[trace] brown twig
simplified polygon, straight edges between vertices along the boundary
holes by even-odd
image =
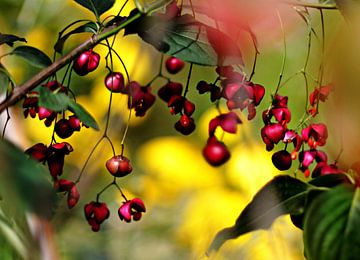
[[[137,13],[120,24],[107,27],[104,31],[99,34],[94,35],[84,42],[79,45],[75,48],[69,53],[65,55],[55,62],[48,67],[45,68],[37,74],[23,84],[15,88],[11,94],[3,101],[0,104],[0,114],[7,108],[13,105],[25,96],[28,92],[36,87],[49,77],[62,68],[71,62],[76,56],[85,51],[94,47],[102,41],[107,38],[112,36],[116,34],[126,26],[140,17],[141,17],[141,13]]]

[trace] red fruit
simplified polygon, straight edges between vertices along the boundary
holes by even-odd
[[[72,116],[70,116],[68,120],[69,124],[73,130],[74,131],[80,131],[81,127],[81,121],[74,115]]]
[[[60,119],[55,125],[55,131],[58,136],[63,139],[70,137],[73,134],[74,130],[71,125],[67,119]]]
[[[195,130],[196,126],[193,118],[189,117],[185,114],[181,116],[180,120],[176,122],[174,126],[176,130],[184,135],[188,135],[192,133]]]
[[[219,166],[223,164],[227,161],[228,161],[230,157],[230,153],[224,143],[219,141],[214,137],[210,137],[208,140],[207,144],[203,150],[202,153],[208,163],[213,166]]]
[[[81,76],[83,76],[94,70],[98,67],[100,59],[100,55],[98,53],[91,51],[93,50],[88,50],[79,55],[74,61],[73,68],[76,73]]]
[[[80,195],[80,194],[77,189],[75,185],[73,185],[68,193],[67,204],[68,204],[68,208],[70,209],[74,207],[77,203],[79,201]]]
[[[64,179],[61,179],[54,181],[54,189],[59,192],[69,191],[75,184],[74,182]]]
[[[182,60],[175,57],[171,57],[166,60],[166,67],[167,71],[171,74],[175,74],[179,72],[184,66],[185,64]]]
[[[110,213],[109,209],[107,207],[106,203],[102,203],[93,201],[85,205],[84,210],[85,216],[88,222],[92,229],[92,231],[96,232],[100,230],[100,224],[101,224],[109,217]]]
[[[41,143],[38,143],[31,147],[26,150],[25,153],[29,154],[32,158],[40,162],[41,162],[45,161],[48,155],[48,150],[47,146]]]
[[[112,72],[108,74],[105,79],[105,85],[107,89],[115,93],[125,93],[125,87],[124,78],[122,74],[118,72]]]
[[[118,177],[123,177],[127,175],[132,172],[132,166],[129,159],[124,156],[120,155],[117,155],[108,160],[107,159],[106,166],[107,169],[113,176]]]
[[[143,212],[147,212],[144,204],[142,200],[138,198],[136,198],[132,199],[132,200],[124,202],[122,206],[118,209],[118,214],[120,219],[125,221],[126,222],[131,222],[131,217],[135,221],[136,221],[140,220]]]
[[[289,152],[285,151],[287,150],[282,150],[277,152],[272,155],[272,161],[274,165],[278,170],[283,171],[287,170],[291,167],[292,161],[292,157]]]

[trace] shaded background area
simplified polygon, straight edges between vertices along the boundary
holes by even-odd
[[[281,66],[283,52],[282,33],[275,13],[269,13],[265,20],[255,24],[253,29],[258,38],[260,53],[253,81],[265,86],[266,93],[255,120],[248,122],[246,113],[241,115],[243,122],[236,135],[224,135],[224,142],[229,145],[232,154],[231,161],[218,169],[208,165],[200,153],[207,140],[208,121],[218,114],[206,95],[199,96],[195,87],[199,80],[213,81],[216,77],[214,68],[203,68],[195,65],[188,98],[196,104],[195,118],[197,129],[192,135],[185,137],[177,133],[172,125],[179,119],[170,115],[166,104],[159,99],[144,118],[132,118],[129,132],[126,141],[126,155],[133,161],[134,173],[118,181],[128,198],[139,197],[144,200],[147,210],[140,222],[125,223],[118,220],[117,211],[123,200],[116,189],[108,189],[100,199],[107,203],[111,212],[110,217],[102,226],[100,232],[93,234],[83,215],[83,206],[96,198],[96,194],[112,180],[105,167],[106,160],[112,157],[111,147],[105,141],[98,147],[85,171],[85,175],[79,186],[81,197],[79,204],[71,211],[67,209],[65,199],[61,200],[52,223],[57,248],[62,259],[205,259],[205,252],[216,232],[225,227],[232,225],[241,211],[263,185],[278,173],[271,163],[271,154],[266,151],[259,132],[262,126],[261,113],[271,102],[270,94],[275,90]],[[51,57],[58,32],[71,22],[78,19],[93,19],[91,13],[71,1],[42,0],[9,1],[1,0],[0,5],[0,32],[15,34],[26,38],[29,45],[39,48]],[[295,228],[286,216],[277,220],[270,231],[258,231],[226,243],[219,253],[212,257],[218,259],[303,259],[301,232]],[[292,127],[296,126],[304,111],[305,99],[304,81],[301,75],[294,76],[303,66],[307,49],[307,26],[291,7],[283,6],[280,10],[284,20],[287,45],[287,58],[283,79],[291,78],[280,90],[280,95],[289,95],[289,107],[292,112]],[[160,64],[160,56],[153,48],[134,36],[116,39],[115,48],[124,60],[133,80],[146,84],[155,75]],[[103,82],[107,72],[104,67],[106,62],[102,59],[98,70],[85,77],[74,76],[71,82],[71,88],[78,96],[77,100],[92,114],[103,129],[110,94]],[[21,103],[13,109],[8,132],[8,137],[24,149],[38,142],[50,143],[53,128],[46,128],[42,122],[36,119],[23,119]],[[80,133],[76,133],[66,141],[72,144],[74,151],[66,159],[64,178],[75,180],[93,146],[101,136],[101,132],[83,128]],[[112,108],[109,135],[113,140],[118,154],[128,114],[126,96],[115,95]],[[19,85],[38,71],[21,60],[9,57],[2,60],[8,67]],[[254,53],[249,36],[245,32],[240,35],[239,43],[243,53],[246,66],[245,71],[250,74]],[[335,11],[325,13],[328,42],[336,36],[337,27],[343,22],[339,14]],[[0,233],[1,258],[11,257],[11,252],[19,246],[4,233]],[[316,74],[320,63],[320,41],[315,39],[312,45],[312,54],[309,65],[311,73]],[[340,148],[340,138],[330,130],[333,142],[329,146],[332,159],[336,158]],[[65,47],[65,52],[84,40],[88,35],[71,36]],[[178,75],[172,79],[185,84],[189,65]],[[314,30],[320,33],[319,13],[312,12]],[[152,86],[154,94],[165,82],[159,78]],[[116,5],[102,17],[116,12],[124,1],[116,1]],[[105,58],[106,48],[99,46],[94,49]],[[115,60],[115,70],[124,72],[120,62]],[[123,15],[128,14],[133,7],[131,0]],[[5,46],[0,49],[0,55],[10,50]],[[267,19],[273,22],[270,30],[266,25]],[[288,173],[292,174],[296,169],[296,163]],[[312,81],[310,89],[317,85]],[[284,145],[278,145],[277,149],[282,149]],[[328,77],[324,82],[332,80]]]

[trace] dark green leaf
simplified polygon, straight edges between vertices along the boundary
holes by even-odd
[[[303,213],[305,203],[309,192],[315,190],[311,186],[299,180],[286,175],[282,175],[276,177],[264,186],[255,196],[251,202],[247,205],[238,218],[234,226],[222,230],[217,234],[209,248],[208,252],[219,249],[226,240],[232,239],[249,232],[260,229],[265,229],[269,228],[275,219],[280,216],[286,214],[292,214],[297,215]]]
[[[233,64],[243,65],[242,55],[238,47],[232,39],[218,30],[196,21],[191,15],[184,15],[179,17],[169,20],[161,16],[143,17],[125,31],[126,34],[137,33],[145,41],[152,45],[160,51],[183,60],[191,63],[209,66],[224,65],[235,65]]]
[[[43,87],[39,87],[39,106],[41,106],[51,110],[55,112],[60,112],[66,110],[70,101],[69,97],[63,93],[56,93],[56,94],[52,92],[47,88]]]
[[[55,112],[60,112],[68,109],[74,113],[82,123],[99,131],[98,125],[95,120],[81,105],[76,103],[66,95],[63,93],[53,93],[48,89],[40,86],[39,93],[39,106],[41,106],[51,110]]]
[[[116,0],[76,0],[74,1],[86,8],[95,14],[96,17],[100,16],[102,14],[108,10],[114,5],[115,1]]]
[[[15,35],[5,34],[0,33],[0,45],[5,44],[9,45],[11,47],[15,44],[13,43],[17,41],[26,42],[26,39],[24,38],[19,37]]]
[[[6,69],[0,62],[0,95],[4,94],[6,92],[10,82],[8,74]]]
[[[350,184],[350,181],[346,174],[329,174],[327,175],[325,175],[317,177],[308,182],[310,183],[309,184],[319,187],[327,187],[329,188],[334,187],[338,185],[346,183]]]
[[[0,156],[1,160],[0,175],[0,189],[4,200],[11,200],[12,203],[35,213],[43,217],[49,218],[52,214],[52,210],[56,197],[54,191],[50,182],[46,180],[47,174],[44,167],[27,156],[21,150],[10,143],[5,141],[0,141]]]
[[[135,4],[137,8],[138,8],[140,12],[145,13],[151,12],[158,9],[165,7],[168,4],[174,0],[135,0]]]
[[[23,58],[32,65],[39,68],[49,67],[52,63],[51,59],[44,53],[36,48],[29,46],[20,46],[15,48],[12,52],[12,54],[19,56]]]
[[[99,130],[99,129],[98,125],[93,117],[80,105],[72,101],[69,104],[69,109],[78,117],[81,122],[87,126],[94,128],[95,130]]]
[[[360,190],[358,187],[356,190],[342,185],[326,192],[317,197],[306,212],[304,222],[304,240],[305,254],[309,260],[351,260],[359,259],[360,253],[360,234],[359,230],[360,222]]]
[[[59,35],[59,37],[57,41],[54,46],[55,51],[59,53],[62,53],[65,41],[72,35],[75,34],[87,32],[92,33],[96,33],[97,31],[97,27],[96,23],[92,22],[87,22],[89,23],[84,24],[63,35]]]

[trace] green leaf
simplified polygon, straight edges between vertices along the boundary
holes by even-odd
[[[75,2],[86,8],[95,14],[96,17],[98,17],[102,14],[108,10],[114,5],[115,1],[116,0],[75,0]]]
[[[97,26],[95,22],[89,22],[87,23],[82,25],[65,34],[64,35],[60,34],[58,39],[54,46],[54,50],[59,53],[62,53],[64,45],[66,41],[71,35],[87,32],[92,33],[96,33],[97,31]]]
[[[8,34],[4,34],[0,33],[0,45],[5,44],[6,44],[11,47],[13,47],[14,43],[14,42],[19,41],[23,42],[27,42],[25,38],[22,38],[15,35]]]
[[[78,118],[81,122],[87,126],[91,127],[96,130],[99,130],[99,127],[95,120],[81,105],[71,101],[69,104],[69,108]]]
[[[70,101],[69,97],[63,93],[55,93],[51,92],[48,88],[43,87],[39,87],[39,106],[41,106],[51,110],[55,112],[60,112],[66,110]]]
[[[309,260],[351,260],[359,259],[360,253],[360,234],[359,230],[360,222],[360,189],[352,189],[342,185],[326,192],[317,197],[313,202],[305,214],[304,225],[304,240],[305,254]]]
[[[170,20],[161,16],[143,17],[125,30],[126,34],[136,33],[145,41],[152,45],[160,51],[169,55],[174,56],[184,61],[196,64],[208,66],[224,65],[235,65],[233,64],[244,65],[241,52],[236,44],[230,37],[216,29],[208,26],[197,21],[190,15],[184,15]]]
[[[0,95],[4,94],[6,92],[10,82],[9,78],[8,73],[5,67],[0,63]]]
[[[52,210],[56,197],[54,190],[50,182],[45,178],[48,174],[43,166],[31,159],[21,150],[10,143],[5,141],[0,141],[0,156],[1,160],[0,175],[0,189],[3,200],[10,200],[14,205],[32,212],[43,217],[48,218],[52,215]]]
[[[55,112],[60,112],[68,109],[72,111],[78,118],[81,122],[87,126],[91,127],[96,130],[100,130],[99,129],[98,125],[95,120],[81,105],[76,103],[66,95],[63,93],[54,93],[42,86],[39,90],[39,106],[41,106],[51,110]]]
[[[327,174],[329,175],[325,175],[317,177],[308,182],[310,183],[309,184],[319,187],[327,187],[329,188],[334,187],[338,185],[346,183],[350,184],[351,183],[347,175],[345,174]]]
[[[47,67],[51,65],[52,63],[51,59],[44,53],[36,48],[29,46],[19,46],[14,49],[11,54],[19,56],[25,59],[27,62],[36,67],[41,68]]]
[[[135,4],[139,11],[143,13],[148,13],[164,7],[168,4],[172,2],[174,0],[135,0]]]
[[[234,226],[232,227],[226,228],[218,232],[208,250],[209,253],[214,250],[218,250],[226,240],[233,239],[243,234],[256,230],[269,228],[275,219],[284,214],[291,214],[295,215],[302,214],[306,203],[307,197],[311,192],[318,192],[317,188],[311,186],[299,180],[287,175],[281,175],[276,177],[264,186],[255,196],[251,202],[247,205],[238,218]]]

